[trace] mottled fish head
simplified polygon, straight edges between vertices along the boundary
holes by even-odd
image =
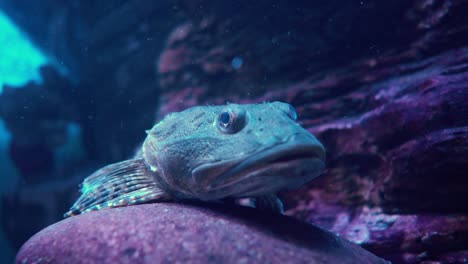
[[[143,155],[151,170],[157,171],[162,185],[175,196],[205,200],[213,200],[229,197],[244,197],[257,196],[275,192],[282,189],[296,188],[318,176],[324,168],[325,156],[324,147],[315,137],[296,122],[297,116],[295,109],[291,105],[281,102],[257,104],[230,104],[222,106],[204,106],[194,107],[181,112],[170,114],[148,131],[148,135],[143,145]]]

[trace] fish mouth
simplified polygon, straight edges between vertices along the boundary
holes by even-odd
[[[206,180],[203,184],[205,192],[212,192],[218,195],[227,194],[231,196],[243,196],[255,194],[261,192],[272,192],[282,189],[295,188],[316,177],[320,174],[325,165],[325,150],[322,144],[312,136],[294,136],[283,142],[262,150],[254,152],[243,158],[211,164],[205,164],[205,168],[216,171],[213,175],[209,176],[205,174],[203,178]],[[200,175],[207,171],[202,170],[196,173]]]
[[[274,169],[271,167],[281,168],[286,167],[289,165],[295,165],[305,163],[309,161],[318,161],[325,162],[325,150],[321,144],[307,144],[295,142],[288,142],[269,149],[267,149],[253,155],[234,166],[220,176],[216,181],[222,181],[239,173],[246,174],[260,170],[264,171],[268,169]]]

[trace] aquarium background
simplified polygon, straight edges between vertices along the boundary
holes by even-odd
[[[468,63],[468,0],[433,1],[423,0],[369,1],[230,1],[176,0],[152,1],[0,0],[0,263],[11,262],[23,243],[41,229],[60,220],[78,195],[78,185],[82,179],[103,165],[129,158],[136,152],[145,136],[145,131],[166,114],[196,105],[285,101],[296,107],[300,123],[316,136],[327,148],[327,169],[321,177],[298,190],[279,193],[288,215],[322,227],[356,243],[375,254],[396,263],[415,263],[437,261],[445,263],[465,263],[468,259]]]

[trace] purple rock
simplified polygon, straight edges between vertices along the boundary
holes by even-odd
[[[428,212],[438,211],[451,213],[467,211],[467,205],[459,201],[464,201],[468,193],[468,187],[465,183],[468,165],[468,126],[437,131],[408,142],[389,153],[386,167],[382,172],[382,184],[379,191],[379,202],[385,210],[397,212],[413,212],[417,211]]]
[[[157,203],[106,210],[88,213],[67,219],[48,227],[37,234],[24,244],[16,258],[16,263],[65,263],[184,263],[188,261],[192,263],[387,263],[375,256],[356,245],[318,227],[304,223],[290,217],[274,214],[265,214],[251,208],[214,204],[201,206],[197,204],[171,204]]]
[[[448,32],[442,28],[458,27],[445,22],[427,32],[418,26],[430,21],[437,22],[438,16],[445,13],[443,4],[434,12],[421,6],[407,13],[416,22],[418,16],[424,16],[417,27],[427,35],[403,51],[373,56],[354,61],[340,68],[312,73],[305,78],[296,80],[286,72],[278,70],[275,76],[283,79],[282,85],[272,84],[274,78],[258,83],[259,77],[248,68],[249,60],[244,57],[244,65],[237,71],[226,71],[227,76],[232,76],[232,83],[220,85],[203,65],[212,62],[200,44],[203,38],[212,39],[213,51],[220,52],[227,57],[245,52],[232,52],[244,46],[225,47],[226,39],[217,40],[215,32],[200,30],[203,23],[185,24],[175,29],[159,62],[160,81],[163,88],[159,116],[195,105],[240,102],[244,103],[279,100],[288,102],[296,107],[300,122],[321,140],[327,148],[327,172],[300,190],[281,194],[290,215],[321,226],[357,243],[374,253],[399,263],[414,263],[422,261],[444,261],[445,257],[468,248],[462,245],[468,238],[465,226],[468,205],[461,202],[467,199],[466,177],[468,154],[467,149],[468,103],[467,75],[468,48],[446,46],[440,54],[439,46],[431,44],[434,36]],[[424,237],[433,237],[429,234],[437,234],[444,243],[420,244]],[[273,61],[277,54],[265,52],[261,61]],[[187,61],[196,61],[201,70],[192,74],[193,65],[187,66]],[[170,56],[178,48],[185,56]],[[267,92],[261,93],[258,86],[269,88]],[[204,57],[199,60],[190,60],[185,57]],[[434,50],[423,55],[420,49]],[[467,5],[467,0],[456,4]],[[266,37],[258,33],[256,37]],[[413,232],[420,227],[421,232]]]

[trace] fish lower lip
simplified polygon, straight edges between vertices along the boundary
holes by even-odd
[[[263,151],[257,155],[254,156],[245,161],[240,164],[242,167],[242,163],[248,164],[251,158],[253,162],[249,163],[266,164],[271,164],[289,162],[303,160],[314,159],[318,159],[324,162],[325,158],[325,153],[323,148],[321,145],[309,144],[305,144],[287,143],[283,146],[279,146],[275,148]]]
[[[266,162],[267,164],[274,163],[282,163],[296,161],[300,160],[315,159],[319,159],[323,160],[324,158],[322,155],[315,151],[314,152],[310,152],[310,150],[305,150],[307,151],[296,151],[289,153],[283,153],[285,154],[279,156],[275,159]]]
[[[216,183],[215,184],[223,182],[230,177],[234,175],[249,171],[254,171],[258,169],[260,170],[273,165],[278,164],[286,165],[287,164],[296,164],[301,161],[314,160],[318,160],[325,163],[325,151],[322,145],[318,144],[307,144],[291,142],[288,142],[270,149],[263,150],[253,155],[234,166],[229,169],[216,179]]]

